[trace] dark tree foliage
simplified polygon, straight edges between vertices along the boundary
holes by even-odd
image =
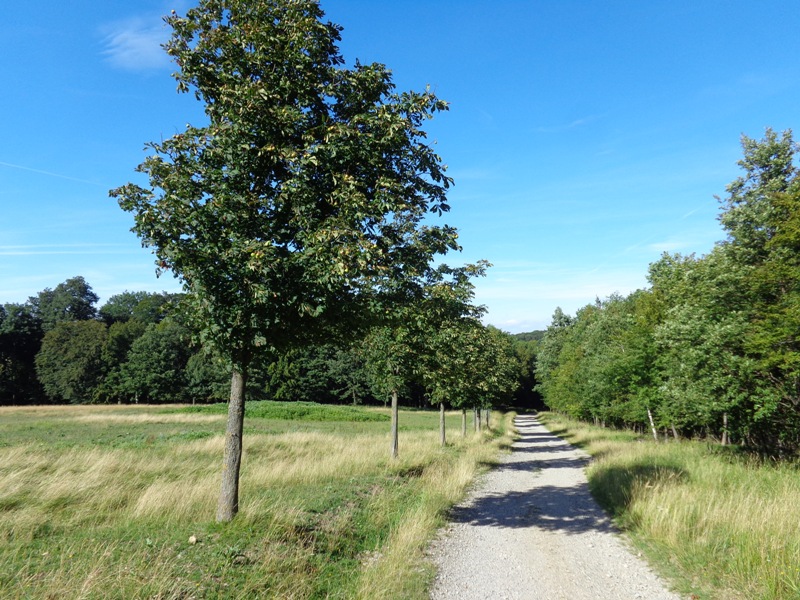
[[[41,347],[35,359],[36,368],[39,379],[51,401],[58,402],[81,403],[94,401],[103,376],[103,367],[102,352],[107,340],[107,329],[104,323],[92,320],[82,321],[62,321],[44,335]]]
[[[32,313],[29,306],[18,304],[6,304],[0,307],[0,404],[32,404],[45,401],[45,397],[35,371],[34,359],[39,350],[43,334],[41,323]]]
[[[148,296],[147,292],[140,291],[136,292],[126,291],[112,296],[99,310],[99,315],[101,319],[109,325],[119,322],[126,322],[132,318],[136,307]]]
[[[224,402],[228,399],[230,391],[230,368],[226,361],[207,349],[201,349],[188,359],[186,367],[187,394],[191,399],[192,403]],[[262,377],[258,376],[257,370],[251,368],[251,373],[248,379],[248,396],[252,397],[268,397],[264,393],[265,384]]]
[[[192,354],[190,343],[190,333],[186,328],[170,319],[157,324],[150,324],[142,335],[133,342],[121,370],[122,385],[135,402],[150,403],[174,403],[191,401],[188,396],[187,363]]]
[[[34,315],[41,321],[42,327],[45,332],[50,331],[59,323],[67,321],[80,321],[94,319],[97,314],[95,304],[99,298],[82,276],[75,276],[58,285],[53,289],[46,288],[36,296],[30,298],[28,302]]]
[[[125,322],[132,319],[146,324],[153,323],[158,323],[165,319],[170,312],[174,311],[181,298],[180,294],[138,292],[126,291],[111,297],[100,309],[99,314],[100,318],[110,325],[117,322]]]
[[[104,402],[122,402],[127,403],[135,400],[139,394],[136,390],[132,390],[123,374],[123,370],[128,360],[129,353],[135,341],[144,334],[148,327],[147,323],[134,319],[114,321],[108,328],[108,334],[106,343],[103,349],[102,357],[105,375],[98,396],[98,400]]]
[[[364,349],[360,342],[343,348],[335,348],[328,361],[328,374],[332,383],[332,391],[338,401],[355,405],[376,402],[370,388]]]
[[[535,390],[536,384],[535,372],[536,366],[536,356],[539,346],[538,341],[525,341],[520,339],[518,335],[530,335],[528,334],[515,334],[513,338],[513,347],[517,360],[518,367],[517,376],[519,384],[514,394],[513,405],[523,409],[543,410],[545,406],[539,393]],[[542,338],[545,331],[542,331]]]

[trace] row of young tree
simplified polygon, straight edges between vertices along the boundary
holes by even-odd
[[[797,167],[798,149],[790,130],[779,134],[769,128],[761,141],[743,137],[742,175],[727,187],[719,219],[728,236],[704,256],[665,254],[649,267],[649,287],[624,297],[616,295],[580,309],[574,317],[557,310],[540,346],[536,373],[539,389],[547,406],[582,419],[650,430],[654,436],[713,436],[725,443],[734,442],[776,455],[796,453],[800,448],[800,180]]]

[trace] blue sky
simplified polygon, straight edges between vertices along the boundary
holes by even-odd
[[[341,49],[347,62],[383,62],[392,69],[399,90],[431,87],[452,106],[427,127],[456,184],[450,196],[452,209],[443,221],[459,227],[463,253],[445,259],[454,265],[485,258],[495,265],[477,285],[477,301],[489,307],[486,321],[514,333],[545,327],[557,305],[569,313],[596,299],[646,286],[647,267],[664,251],[705,254],[723,235],[718,225],[716,199],[737,175],[741,133],[760,139],[766,127],[783,130],[800,124],[800,2],[781,0],[612,0],[606,1],[322,0],[328,18],[344,27]],[[0,98],[0,302],[20,302],[75,275],[83,275],[103,300],[124,290],[176,291],[180,286],[169,276],[156,279],[152,256],[129,230],[133,220],[108,197],[108,190],[138,178],[133,169],[144,159],[144,143],[173,135],[189,123],[203,123],[202,108],[190,94],[176,94],[171,65],[158,45],[169,35],[160,18],[173,8],[183,13],[191,2],[151,0],[9,3],[0,24],[0,63],[5,82]]]

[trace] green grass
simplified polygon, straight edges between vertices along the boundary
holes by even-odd
[[[303,406],[298,420],[264,418],[265,413],[286,416],[285,407],[255,405],[256,410],[247,417],[239,515],[230,525],[213,522],[221,461],[225,415],[217,409],[176,411],[173,406],[0,408],[0,566],[0,598],[364,598],[387,597],[424,598],[431,574],[425,563],[424,548],[450,506],[460,499],[476,472],[496,458],[499,447],[510,440],[501,436],[511,419],[497,412],[492,435],[460,437],[460,415],[448,413],[451,443],[446,449],[438,446],[438,412],[401,411],[401,460],[390,461],[387,413],[384,409]],[[351,411],[353,421],[340,420]]]
[[[245,416],[253,418],[299,421],[316,421],[321,422],[336,421],[353,422],[388,421],[390,416],[358,407],[346,405],[326,405],[310,402],[255,401],[246,404]],[[227,403],[218,403],[210,405],[190,406],[178,409],[178,412],[206,414],[227,414]]]
[[[553,413],[541,413],[541,419],[550,430],[591,453],[595,457],[587,472],[591,492],[664,575],[684,594],[701,599],[800,599],[800,470],[796,465],[766,462],[731,449],[690,441],[655,444],[651,438],[624,431],[614,431],[571,421]]]

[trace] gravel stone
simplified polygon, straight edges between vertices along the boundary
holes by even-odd
[[[469,497],[452,511],[450,524],[442,530],[428,552],[439,573],[430,592],[433,600],[506,599],[511,600],[595,600],[618,599],[677,600],[681,597],[669,592],[665,584],[631,548],[590,495],[584,471],[590,456],[546,430],[533,415],[521,415],[514,420],[520,436],[499,466],[481,478]]]

